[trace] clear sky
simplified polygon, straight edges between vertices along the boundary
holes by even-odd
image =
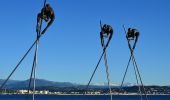
[[[86,84],[88,81],[102,52],[102,48],[100,42],[99,32],[100,32],[99,22],[101,19],[103,23],[110,24],[114,30],[114,34],[108,49],[107,50],[107,54],[111,80],[112,83],[120,83],[122,79],[130,54],[123,29],[121,25],[125,24],[127,29],[129,27],[137,28],[140,32],[140,36],[134,53],[142,76],[143,81],[145,84],[170,85],[170,29],[170,0],[47,0],[47,2],[51,4],[55,12],[56,18],[53,24],[41,39],[39,45],[38,55],[37,78],[45,79],[54,81],[65,82],[70,82]],[[0,79],[6,78],[24,54],[34,41],[36,37],[36,33],[35,31],[37,14],[41,9],[43,5],[43,0],[1,0],[0,7],[1,11],[0,22],[0,52]],[[18,69],[14,74],[11,79],[22,80],[28,79],[30,74],[34,51],[35,47],[26,58]],[[92,82],[93,83],[98,83],[107,82],[103,59]],[[132,63],[131,65],[125,82],[135,83],[135,78]]]

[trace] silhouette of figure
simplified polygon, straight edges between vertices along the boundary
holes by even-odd
[[[136,44],[138,40],[139,35],[139,31],[137,31],[137,29],[128,28],[127,36],[128,40],[128,41],[133,40],[135,39],[134,46],[133,44],[133,49],[135,49]]]
[[[109,25],[104,24],[102,28],[101,26],[101,30],[100,35],[102,47],[105,47],[105,49],[108,45],[111,39],[113,34],[113,30],[111,26]],[[104,42],[104,37],[108,38],[109,35],[109,37],[108,41],[105,46]]]
[[[37,36],[41,36],[40,35],[45,33],[45,32],[48,28],[53,22],[55,18],[55,16],[54,12],[52,8],[49,4],[46,4],[44,8],[43,7],[40,13],[38,13],[37,20],[37,24],[36,28]],[[40,28],[41,23],[41,19],[46,20],[44,21],[48,22],[47,26],[45,27],[41,34],[38,32]]]

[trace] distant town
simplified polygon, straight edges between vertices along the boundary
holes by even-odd
[[[83,90],[82,88],[76,87],[59,87],[61,88],[57,87],[43,87],[39,88],[33,93],[37,94],[47,94],[64,95],[80,95],[84,93],[88,95],[107,95],[108,93],[108,89],[106,88],[91,88],[87,91]],[[147,86],[146,88],[147,94],[152,95],[170,95],[170,87],[162,86],[163,87],[159,86]],[[124,87],[120,92],[120,89],[116,88],[112,88],[113,92],[113,95],[118,95],[116,94],[125,95],[135,95],[139,94],[138,88],[137,86],[133,86],[131,87]],[[27,94],[28,92],[27,89],[15,90],[14,90],[5,89],[0,91],[0,94]],[[29,93],[32,94],[33,92],[31,90]]]

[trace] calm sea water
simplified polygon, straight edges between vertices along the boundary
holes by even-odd
[[[35,95],[35,100],[106,100],[110,100],[110,96],[104,95],[99,95],[95,96],[95,95],[84,96],[83,99],[82,98],[82,96],[80,95]],[[0,95],[0,100],[26,100],[26,95]],[[132,95],[128,96],[113,96],[113,100],[141,100],[140,96],[137,96]],[[156,95],[152,96],[148,96],[148,99],[151,100],[170,100],[170,95]],[[29,96],[29,100],[32,100],[31,96]],[[143,96],[143,100],[147,100],[144,98]]]

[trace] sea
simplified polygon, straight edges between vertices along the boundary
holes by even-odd
[[[86,96],[78,95],[35,95],[35,100],[110,100],[110,96],[106,95],[84,95]],[[116,96],[118,95],[113,95],[112,100],[146,100],[146,99],[143,95],[141,99],[141,96],[133,95],[122,95]],[[0,95],[0,100],[26,100],[26,95]],[[170,95],[149,95],[148,98],[148,100],[170,100]],[[32,100],[32,95],[29,95],[29,99],[27,100]]]

